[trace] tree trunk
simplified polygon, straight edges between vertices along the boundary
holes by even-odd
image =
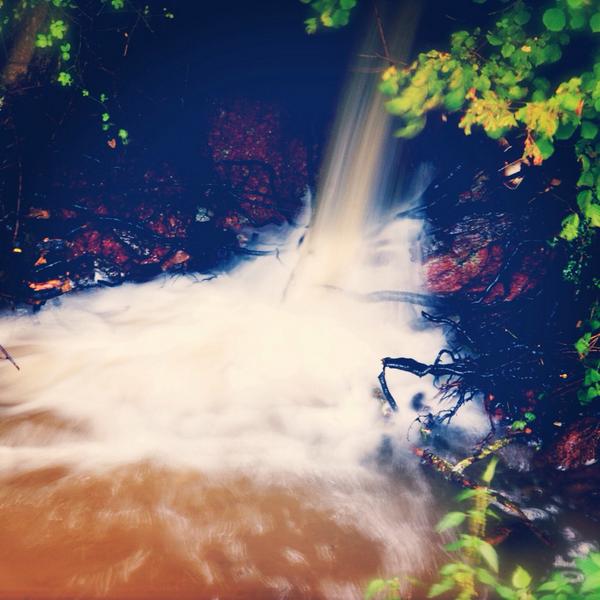
[[[16,33],[13,45],[10,50],[7,62],[2,71],[1,81],[5,88],[13,88],[27,73],[36,48],[35,44],[37,35],[45,23],[48,12],[48,2],[43,2],[39,3],[29,11],[20,30]]]

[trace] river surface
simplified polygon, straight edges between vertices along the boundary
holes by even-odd
[[[390,373],[393,390],[403,407],[397,415],[385,418],[374,390],[382,356],[399,353],[430,361],[442,341],[439,332],[412,330],[412,311],[402,306],[371,302],[336,289],[318,288],[299,294],[288,291],[294,257],[283,252],[240,267],[210,282],[181,277],[71,296],[39,313],[4,316],[0,321],[0,332],[21,370],[4,360],[1,369],[0,476],[0,590],[3,597],[165,597],[165,593],[186,597],[245,598],[357,598],[366,581],[377,574],[423,573],[433,568],[432,553],[440,541],[431,539],[437,509],[408,449],[406,434],[416,414],[408,407],[414,393],[433,394],[427,384],[404,374]],[[393,466],[382,467],[380,458],[385,438],[392,440]],[[406,222],[393,234],[414,237],[415,224]]]

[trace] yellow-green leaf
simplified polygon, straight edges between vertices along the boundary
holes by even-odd
[[[574,240],[578,235],[578,230],[580,222],[580,218],[577,213],[573,213],[567,216],[561,223],[562,227],[559,237],[560,237],[568,241]]]

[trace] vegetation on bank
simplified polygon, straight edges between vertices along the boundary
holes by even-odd
[[[102,54],[114,50],[106,48],[92,48],[93,60],[90,60],[90,25],[99,18],[112,17],[118,20],[112,25],[119,34],[123,18],[131,23],[120,36],[123,46],[123,56],[127,55],[131,38],[138,26],[151,28],[151,23],[157,19],[174,19],[174,14],[165,7],[158,13],[145,3],[120,0],[94,0],[90,2],[70,0],[20,0],[16,2],[0,1],[0,32],[6,51],[5,58],[0,67],[0,112],[6,113],[8,104],[17,99],[32,70],[37,71],[38,76],[55,83],[59,87],[77,89],[82,99],[90,103],[90,113],[94,115],[109,147],[115,149],[119,144],[126,145],[129,141],[129,131],[118,122],[116,97],[106,89],[96,89],[88,72],[91,67],[97,68],[102,66]]]
[[[456,533],[455,540],[445,545],[445,549],[453,559],[439,568],[439,580],[427,588],[418,582],[413,582],[414,590],[406,591],[406,583],[397,578],[372,580],[365,590],[365,600],[399,600],[403,598],[420,597],[415,590],[419,590],[426,598],[451,597],[460,600],[471,600],[475,598],[496,597],[505,600],[597,600],[600,596],[600,552],[591,552],[588,556],[576,558],[572,567],[553,570],[548,576],[538,581],[519,564],[511,573],[503,575],[499,556],[494,546],[486,540],[486,529],[490,519],[501,519],[492,507],[497,497],[491,486],[498,458],[492,457],[481,477],[481,484],[466,488],[455,498],[459,503],[470,502],[471,508],[449,512],[438,523],[436,530],[440,534],[453,529]]]

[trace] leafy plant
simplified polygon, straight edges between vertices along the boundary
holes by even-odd
[[[82,83],[85,74],[82,66],[85,61],[79,61],[78,53],[73,52],[77,44],[71,43],[74,37],[83,33],[78,24],[89,21],[89,3],[83,3],[76,0],[17,0],[10,3],[0,2],[0,30],[8,41],[13,41],[19,32],[27,30],[27,24],[34,28],[33,53],[38,52],[44,54],[47,60],[42,63],[45,67],[55,64],[58,70],[47,79],[63,88],[80,89],[81,96],[104,105],[109,97],[104,93],[97,97],[93,96]],[[125,9],[146,22],[150,14],[149,5],[130,2],[126,5],[125,0],[97,0],[98,6],[97,14],[103,11],[121,11]],[[108,136],[107,144],[112,148],[116,147],[117,141],[124,145],[129,142],[129,134],[125,129],[116,127],[109,118],[105,118],[108,113],[102,105],[101,128]],[[166,19],[173,19],[175,15],[164,6],[161,11],[162,17]],[[43,7],[42,17],[37,25],[30,25],[35,22],[35,10]],[[32,60],[27,58],[27,63],[21,68],[27,71]]]
[[[488,518],[500,518],[490,507],[493,500],[489,487],[494,476],[498,458],[493,456],[481,477],[483,485],[464,490],[456,497],[459,502],[470,500],[473,506],[469,510],[450,511],[437,523],[436,532],[441,533],[467,525],[467,531],[458,533],[457,539],[444,547],[449,552],[455,554],[456,559],[440,567],[438,581],[431,585],[427,593],[427,598],[453,598],[457,600],[469,600],[482,597],[490,597],[490,592],[505,600],[598,600],[600,596],[600,553],[592,552],[586,557],[576,559],[574,570],[554,570],[546,579],[536,583],[533,577],[524,567],[517,565],[506,581],[500,574],[500,561],[497,551],[485,538]],[[368,585],[365,592],[365,600],[402,600],[400,579],[374,579]]]
[[[304,4],[309,4],[312,10],[317,13],[317,16],[311,17],[305,20],[306,29],[308,33],[315,33],[320,25],[329,28],[338,28],[347,25],[349,21],[351,11],[355,6],[357,0],[301,0]]]
[[[379,89],[390,98],[386,103],[387,109],[401,120],[396,135],[406,138],[414,137],[424,129],[428,113],[435,110],[460,114],[459,126],[467,136],[478,127],[494,140],[511,133],[520,135],[523,140],[522,162],[527,165],[539,166],[553,155],[556,141],[570,140],[580,169],[576,195],[557,235],[572,246],[571,256],[564,275],[574,283],[579,284],[583,264],[590,261],[589,252],[596,230],[600,225],[600,142],[600,35],[600,6],[589,0],[556,0],[555,5],[545,9],[534,3],[519,0],[503,10],[490,28],[477,27],[470,31],[459,31],[452,34],[449,49],[421,53],[412,64],[404,68],[390,67],[383,73]],[[565,50],[575,41],[581,42],[582,38],[589,39],[591,62],[580,73],[563,81],[551,81],[548,67],[560,61]],[[594,386],[586,386],[586,403],[592,400],[598,389]],[[591,370],[588,380],[595,375]]]
[[[584,366],[584,377],[583,384],[578,392],[578,398],[581,404],[587,405],[600,396],[600,358],[598,355],[598,345],[600,337],[600,321],[598,313],[600,308],[597,301],[592,307],[590,313],[590,318],[581,324],[584,332],[575,343],[574,346]]]

